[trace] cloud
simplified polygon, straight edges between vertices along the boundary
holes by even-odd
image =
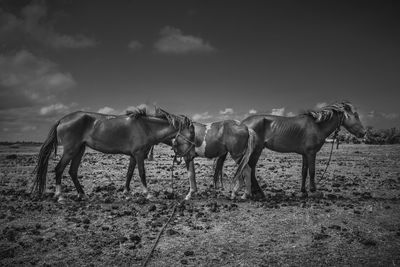
[[[83,48],[95,46],[97,44],[94,40],[83,35],[70,36],[66,35],[61,35],[53,33],[53,35],[48,36],[47,40],[46,40],[48,45],[53,47],[56,48]]]
[[[216,49],[209,44],[210,43],[205,42],[202,38],[189,35],[184,35],[181,30],[170,26],[166,26],[160,30],[160,39],[154,44],[154,48],[161,53],[177,54],[198,53],[203,53],[212,52]]]
[[[36,2],[38,1],[31,1],[33,2],[26,6],[21,11],[21,16],[20,18],[11,13],[8,13],[0,9],[0,34],[0,38],[4,40],[15,40],[20,39],[19,35],[23,35],[24,42],[27,36],[28,37],[37,42],[53,48],[82,48],[95,46],[97,44],[95,40],[81,34],[75,35],[69,35],[58,33],[54,28],[51,22],[49,21],[48,16],[47,8],[44,1]]]
[[[56,103],[58,104],[54,104],[47,106],[45,106],[40,109],[39,114],[43,116],[46,115],[55,115],[59,114],[64,113],[68,110],[69,110],[69,107],[61,103]]]
[[[101,108],[97,111],[98,113],[109,114],[117,114],[118,112],[113,108],[106,106],[102,108]]]
[[[208,113],[210,112],[206,112],[202,113],[197,113],[192,116],[192,119],[195,121],[206,120],[212,118],[212,116]]]
[[[297,115],[293,112],[288,112],[286,115],[286,116],[291,117],[293,117]]]
[[[128,46],[132,51],[136,51],[142,49],[143,45],[143,44],[138,41],[134,40],[132,40],[128,45]]]
[[[271,114],[272,115],[283,116],[284,114],[285,108],[283,107],[281,108],[273,108]]]
[[[397,113],[383,113],[382,111],[381,116],[384,118],[389,120],[393,120],[399,118],[399,114]]]
[[[318,103],[317,103],[315,107],[316,109],[320,109],[328,105],[326,102],[320,102]]]
[[[250,109],[248,112],[248,114],[256,114],[257,112],[258,111],[254,109]]]
[[[374,119],[372,118],[380,119],[378,118],[383,119],[381,118],[388,120],[394,120],[400,117],[400,114],[398,113],[394,113],[376,112],[375,110],[371,110],[373,111],[368,112],[366,116],[367,118]]]
[[[375,112],[373,109],[372,111],[368,112],[367,117],[371,118],[375,117]]]
[[[0,96],[2,100],[0,104],[0,109],[29,106],[54,100],[56,94],[76,86],[76,82],[70,73],[65,73],[61,72],[56,64],[46,59],[37,57],[26,50],[22,50],[13,55],[0,55]]]
[[[223,110],[219,111],[219,114],[223,115],[227,115],[235,113],[233,112],[235,111],[231,108],[225,108],[225,110]]]

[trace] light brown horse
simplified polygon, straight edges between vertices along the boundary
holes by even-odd
[[[245,191],[241,198],[246,199],[250,194],[250,168],[247,163],[256,143],[256,136],[254,132],[246,126],[235,120],[224,120],[221,121],[205,124],[194,122],[195,136],[195,145],[196,157],[208,158],[209,159],[221,157],[223,163],[228,153],[230,154],[232,158],[238,165],[236,172],[232,179],[236,183],[232,190],[231,198],[234,199],[238,191],[244,182],[245,186]],[[214,178],[214,186],[217,186],[217,181],[219,177],[222,177],[222,167],[215,169]],[[174,140],[166,140],[164,143],[173,147]],[[152,157],[153,146],[152,148],[149,157]],[[129,175],[126,179],[129,180]],[[221,179],[221,186],[222,184],[222,178]]]
[[[262,114],[252,115],[241,122],[256,132],[258,141],[255,149],[249,160],[249,165],[251,169],[251,183],[253,195],[264,196],[255,177],[255,167],[263,149],[266,148],[279,152],[285,153],[290,152],[301,154],[303,159],[302,168],[302,175],[301,192],[305,197],[307,194],[305,186],[308,173],[310,177],[310,190],[313,194],[316,190],[315,179],[315,165],[316,155],[324,143],[326,138],[342,126],[352,134],[361,139],[366,132],[353,105],[349,102],[345,101],[332,104],[325,107],[320,110],[313,110],[294,117],[287,117]],[[217,164],[216,168],[222,168],[221,164]]]
[[[194,142],[194,125],[187,117],[174,115],[162,110],[162,116],[149,116],[142,108],[125,115],[114,116],[96,113],[78,111],[65,116],[55,123],[40,150],[38,163],[36,169],[36,179],[33,189],[42,195],[46,186],[46,177],[49,157],[52,151],[56,152],[58,143],[63,146],[63,154],[55,169],[56,189],[55,195],[61,203],[64,199],[62,195],[61,184],[62,174],[67,165],[71,162],[69,173],[80,197],[85,197],[84,192],[78,180],[77,172],[86,146],[98,151],[109,154],[123,154],[131,156],[131,163],[132,173],[137,163],[144,194],[148,197],[152,197],[147,188],[144,164],[144,160],[150,147],[155,144],[174,137],[177,141],[175,152],[186,159],[188,164],[194,168],[193,159],[195,155]],[[190,180],[190,190],[187,199],[195,187],[195,181]]]

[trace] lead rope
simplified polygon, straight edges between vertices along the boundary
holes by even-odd
[[[172,209],[172,212],[169,218],[160,231],[157,237],[155,242],[152,247],[148,255],[142,265],[144,267],[146,267],[163,233],[165,229],[168,225],[174,216],[176,212],[177,207],[181,206],[184,202],[185,200],[183,199],[182,201],[178,202],[175,203],[171,209]],[[174,191],[174,175],[173,173],[175,162],[177,162],[177,156],[176,153],[173,159],[171,170],[171,182],[172,194]]]
[[[177,207],[182,205],[185,201],[185,199],[184,199],[179,202],[176,202],[172,208],[172,212],[168,220],[164,225],[160,231],[157,237],[155,242],[152,247],[148,255],[142,265],[144,267],[146,267],[160,239],[162,234],[174,216],[176,212]],[[181,161],[178,162],[177,158],[177,154],[175,153],[173,160],[173,162],[171,168],[171,182],[172,194],[174,191],[174,176],[173,172],[175,163],[176,161],[180,165]],[[190,142],[193,147],[194,143],[189,140],[185,139],[185,141],[189,141]],[[190,148],[182,155],[186,155],[191,148],[190,146]],[[176,134],[179,135],[179,132]]]
[[[174,173],[173,175],[174,165],[175,163],[177,158],[175,153],[173,160],[171,170],[171,182],[172,194],[174,191]]]
[[[329,157],[327,164],[323,173],[321,177],[317,182],[318,185],[322,179],[323,179],[325,175],[331,160],[334,145],[335,139],[337,142],[337,150],[339,147],[339,141],[338,134],[340,130],[340,127],[342,123],[343,117],[342,117],[339,122],[338,126],[335,131],[334,134],[333,140]]]
[[[175,205],[171,208],[172,210],[172,212],[168,220],[164,225],[160,231],[157,237],[155,242],[152,247],[148,255],[142,265],[144,267],[146,267],[160,239],[162,234],[167,226],[170,222],[174,216],[176,212],[177,207],[182,205],[182,204],[185,200],[180,201],[182,202],[175,203]]]

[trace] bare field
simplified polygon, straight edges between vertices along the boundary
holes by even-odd
[[[316,186],[325,196],[315,199],[311,198],[303,199],[297,196],[300,186],[301,156],[294,154],[281,154],[264,150],[257,167],[257,178],[267,197],[264,202],[244,201],[232,201],[228,199],[230,186],[229,179],[225,178],[225,190],[215,191],[212,187],[213,161],[196,158],[196,172],[199,191],[194,199],[180,207],[163,234],[148,266],[268,266],[272,265],[287,266],[396,266],[400,264],[400,146],[341,145],[339,149],[333,151],[332,161],[325,179]],[[88,196],[88,200],[76,201],[76,192],[66,169],[63,179],[63,188],[68,201],[62,205],[53,200],[55,159],[50,160],[46,195],[44,200],[34,200],[29,193],[33,178],[32,172],[37,160],[38,147],[18,146],[0,146],[0,265],[93,266],[141,265],[148,254],[158,234],[172,212],[172,207],[185,196],[189,187],[184,164],[175,167],[174,189],[172,189],[171,174],[172,152],[169,147],[160,145],[155,148],[155,161],[146,161],[146,171],[149,188],[155,196],[154,200],[148,201],[142,197],[137,170],[132,181],[132,199],[126,199],[122,192],[129,160],[127,156],[102,154],[87,150],[79,171],[80,179]],[[317,181],[322,173],[329,155],[330,145],[326,144],[317,156]],[[225,174],[230,177],[236,169],[233,161],[228,159],[224,167]]]

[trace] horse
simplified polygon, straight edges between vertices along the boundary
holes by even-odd
[[[63,146],[63,154],[55,169],[55,175],[56,185],[55,196],[61,203],[65,201],[62,195],[61,184],[62,174],[67,165],[71,162],[69,173],[80,198],[84,198],[85,194],[78,180],[78,169],[86,146],[106,154],[124,154],[130,156],[130,169],[132,173],[137,163],[142,186],[143,193],[148,198],[152,197],[147,187],[144,164],[144,160],[151,146],[163,140],[175,138],[176,142],[174,149],[175,153],[185,158],[189,165],[194,169],[193,159],[195,155],[194,142],[194,127],[192,121],[186,117],[174,115],[162,110],[162,116],[153,116],[146,114],[145,109],[139,109],[134,112],[123,115],[109,115],[90,112],[78,111],[65,115],[52,126],[47,137],[40,150],[37,165],[35,169],[36,177],[32,190],[40,196],[44,193],[46,185],[46,177],[49,158],[53,150],[56,155],[58,143]],[[194,181],[190,179],[190,190],[186,198],[190,198],[191,192],[196,186]]]
[[[252,194],[260,194],[260,188],[255,177],[255,168],[262,151],[265,148],[278,152],[284,153],[293,152],[302,155],[302,172],[301,193],[304,198],[308,195],[305,186],[308,173],[310,178],[309,182],[311,195],[319,196],[316,192],[315,177],[315,164],[316,156],[325,142],[325,139],[335,131],[339,131],[342,126],[349,132],[358,138],[363,138],[366,132],[353,105],[347,101],[343,101],[326,106],[319,110],[310,110],[297,116],[291,117],[278,116],[265,114],[258,114],[247,117],[241,123],[255,131],[258,141],[252,154],[249,160],[249,165],[251,169],[251,180]],[[215,168],[223,168],[220,164]]]
[[[254,131],[234,120],[224,120],[221,121],[205,124],[194,122],[193,123],[195,131],[195,156],[209,159],[216,158],[220,161],[224,161],[228,153],[230,154],[232,158],[238,165],[236,172],[232,180],[236,183],[231,193],[231,199],[235,198],[238,190],[245,184],[245,191],[241,198],[246,199],[250,194],[251,189],[250,176],[250,168],[247,163],[256,143],[256,135]],[[216,188],[218,178],[222,176],[222,168],[216,168],[214,175],[214,187]],[[170,146],[173,146],[174,140],[167,140],[162,142]],[[152,152],[154,147],[152,147],[149,154],[149,158],[152,158]],[[130,180],[129,176],[126,180]],[[222,184],[222,178],[221,179],[221,186]]]

